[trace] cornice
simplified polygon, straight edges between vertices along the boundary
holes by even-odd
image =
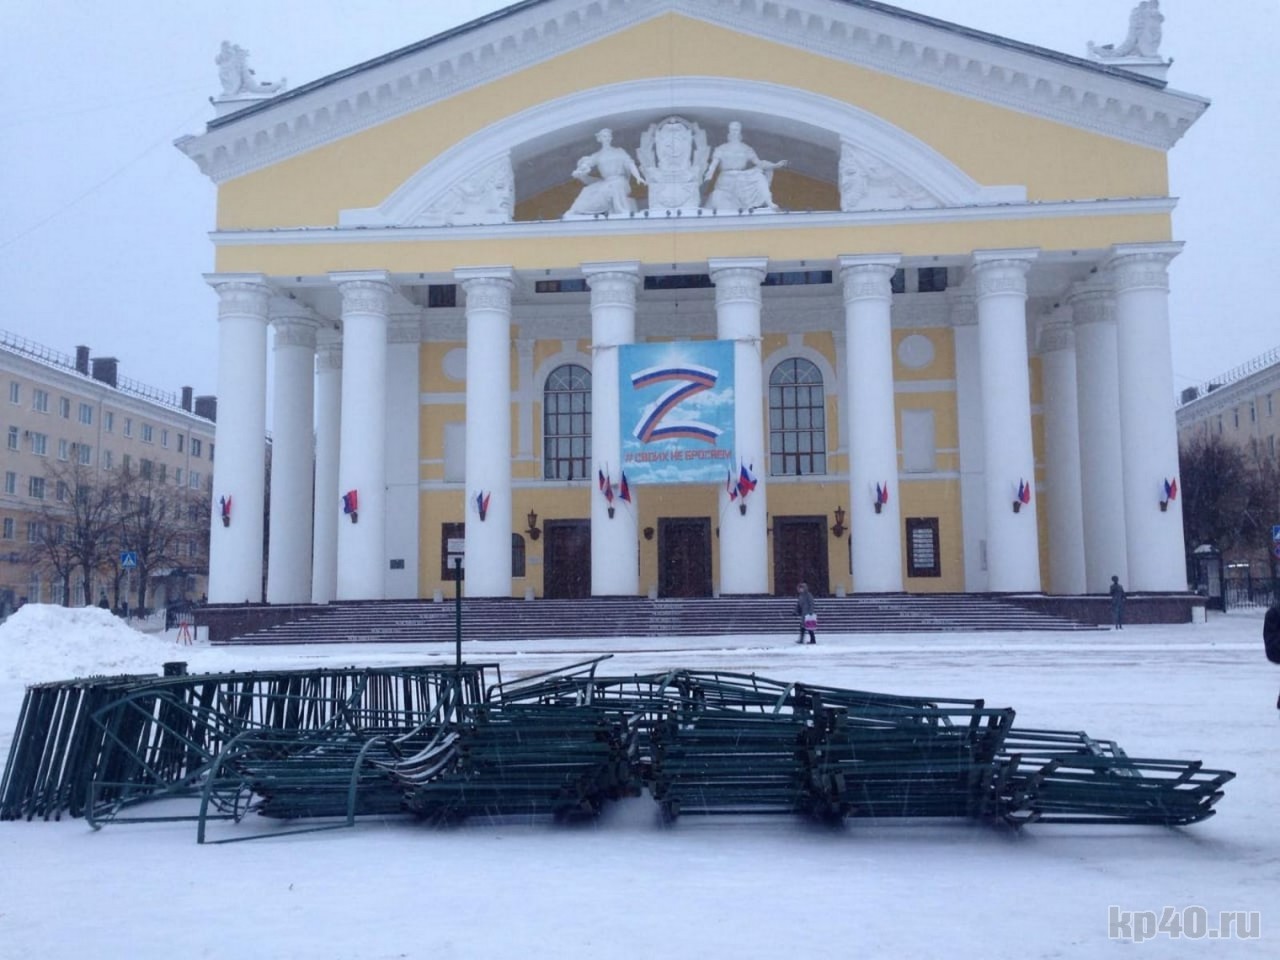
[[[672,12],[888,74],[1144,146],[1168,150],[1208,107],[1208,102],[1121,69],[1030,46],[862,0],[545,0],[522,4],[298,88],[210,122],[203,134],[183,137],[174,143],[215,182],[224,182],[438,102],[668,12]]]

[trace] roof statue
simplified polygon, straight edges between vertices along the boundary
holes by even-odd
[[[651,125],[642,136],[637,156],[649,188],[648,210],[653,211],[695,211],[701,206],[701,184],[708,164],[710,151],[705,132],[699,125],[677,116],[671,116]]]
[[[774,212],[778,208],[772,197],[771,187],[773,170],[786,165],[786,160],[774,162],[761,160],[753,149],[741,140],[741,123],[733,121],[728,126],[728,140],[713,151],[712,158],[704,179],[709,182],[720,173],[706,205],[715,211],[744,211],[763,208]]]
[[[1159,0],[1141,0],[1131,12],[1128,33],[1124,41],[1119,44],[1096,45],[1090,41],[1088,48],[1089,53],[1096,58],[1103,60],[1113,60],[1126,58],[1143,59],[1159,59],[1159,48],[1162,38],[1162,25],[1164,18],[1159,9]]]
[[[215,60],[223,93],[216,99],[240,99],[247,95],[275,94],[284,91],[287,81],[283,78],[278,82],[267,82],[258,80],[253,69],[248,66],[248,51],[238,45],[223,41]]]
[[[630,156],[624,149],[612,145],[612,130],[606,127],[600,130],[596,136],[601,148],[594,153],[580,158],[572,175],[584,185],[578,196],[564,216],[626,215],[635,211],[636,204],[630,193],[630,178],[642,184],[647,183]],[[599,179],[591,175],[594,168],[600,174]]]

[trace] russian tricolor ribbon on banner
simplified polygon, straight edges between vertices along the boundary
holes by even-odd
[[[479,491],[476,496],[473,503],[481,522],[485,522],[489,508],[491,496],[491,492]]]

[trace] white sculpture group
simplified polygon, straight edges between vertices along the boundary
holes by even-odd
[[[1090,41],[1088,48],[1089,53],[1100,60],[1130,59],[1160,59],[1159,49],[1162,39],[1162,26],[1164,17],[1159,8],[1159,0],[1141,0],[1131,12],[1128,31],[1125,40],[1119,44],[1096,45]]]
[[[786,165],[786,161],[762,161],[753,149],[742,140],[740,122],[730,122],[727,141],[711,151],[702,127],[681,117],[671,116],[651,125],[642,136],[637,165],[626,150],[612,145],[612,131],[606,127],[596,134],[600,149],[579,159],[572,176],[584,185],[564,217],[568,218],[607,215],[627,215],[635,213],[638,205],[631,195],[631,180],[648,187],[648,208],[649,212],[682,213],[708,209],[718,212],[777,211],[772,194],[772,171]],[[715,182],[705,203],[702,199],[703,183]]]
[[[255,71],[248,66],[248,51],[238,45],[224,40],[215,59],[222,88],[221,99],[233,99],[239,97],[280,93],[285,89],[286,81],[272,82],[261,81],[256,78]]]

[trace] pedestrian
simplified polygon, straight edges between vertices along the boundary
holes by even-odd
[[[1265,652],[1267,657],[1271,662],[1280,664],[1280,600],[1277,600],[1268,610],[1264,618],[1263,633]],[[1280,709],[1280,695],[1277,699],[1277,709]]]
[[[1125,588],[1120,584],[1117,574],[1111,577],[1110,592],[1114,629],[1123,629],[1124,610],[1126,595]]]
[[[814,599],[808,588],[807,583],[801,582],[797,587],[796,613],[802,618],[799,637],[796,643],[804,645],[806,631],[809,637],[808,644],[816,644],[815,632],[817,620],[814,610]]]

